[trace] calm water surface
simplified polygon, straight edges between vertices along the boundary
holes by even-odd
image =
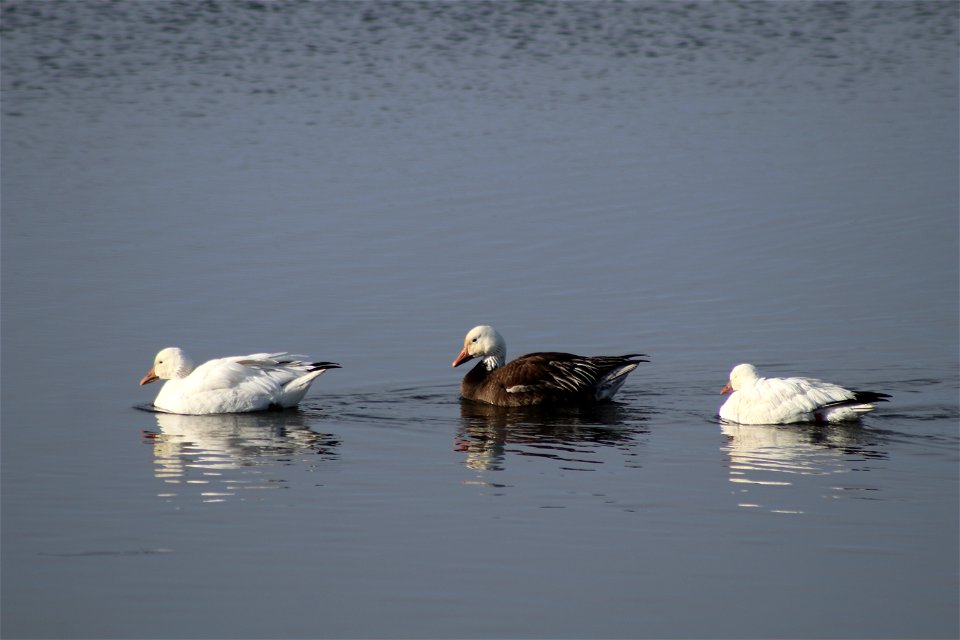
[[[562,637],[958,637],[958,254],[957,5],[951,2],[749,3],[36,2],[11,0],[2,4],[2,634],[10,638]],[[468,328],[484,322],[499,327],[513,356],[532,350],[650,354],[612,404],[592,410],[532,412],[461,405],[452,361]],[[197,359],[285,348],[344,364],[321,378],[299,410],[261,415],[188,417],[144,412],[158,389],[136,385],[161,346],[181,345]],[[722,426],[715,418],[727,372],[745,360],[772,374],[812,375],[894,396],[859,426]]]

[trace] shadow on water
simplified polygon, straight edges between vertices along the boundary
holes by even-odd
[[[243,490],[285,488],[286,480],[277,472],[280,468],[297,463],[314,465],[337,458],[340,441],[336,435],[315,432],[306,426],[311,417],[297,409],[288,411],[194,416],[154,412],[158,430],[143,429],[144,442],[152,446],[154,457],[154,476],[168,485],[168,490],[159,493],[160,497],[173,498],[193,487],[198,488],[203,502],[222,502],[236,496]]]
[[[555,408],[549,409],[537,407],[499,407],[478,403],[463,401],[460,408],[460,422],[455,441],[455,450],[466,454],[465,465],[480,470],[503,470],[508,454],[557,460],[565,470],[589,470],[605,461],[601,455],[604,449],[613,448],[621,450],[625,456],[633,456],[640,435],[650,433],[643,425],[646,419],[642,412],[629,406],[616,403],[608,403],[587,407]]]
[[[791,496],[781,493],[764,493],[766,489],[772,487],[787,487],[804,482],[803,476],[825,477],[870,470],[877,462],[888,459],[883,437],[857,423],[826,425],[744,425],[721,423],[722,432],[727,439],[721,449],[726,455],[730,482],[737,486],[737,493],[742,500],[738,506],[753,508],[767,508],[772,512],[803,513],[802,509],[778,507],[782,502],[789,502]],[[840,483],[832,480],[823,488],[831,498],[864,498],[876,488],[862,484],[863,476]],[[775,508],[769,506],[770,501],[777,504]]]

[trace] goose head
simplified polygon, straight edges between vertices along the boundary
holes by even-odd
[[[732,369],[728,381],[721,391],[721,394],[725,394],[738,391],[758,379],[758,374],[756,368],[751,364],[740,364]]]
[[[506,353],[506,347],[505,340],[492,326],[480,325],[470,330],[465,337],[463,348],[452,364],[453,368],[476,357],[481,357],[488,370],[492,370],[504,364]]]
[[[145,385],[160,379],[166,380],[186,377],[191,373],[194,367],[193,363],[181,348],[174,347],[163,348],[156,356],[153,366],[141,380],[139,385]]]

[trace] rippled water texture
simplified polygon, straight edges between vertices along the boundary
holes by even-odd
[[[958,637],[958,213],[957,4],[953,2],[50,2],[8,0],[2,3],[2,633],[4,637],[163,638],[423,637]],[[587,410],[516,411],[460,403],[454,360],[467,329],[491,323],[506,337],[509,357],[536,350],[648,354],[612,404]],[[181,345],[196,359],[283,349],[344,364],[320,378],[298,410],[258,415],[188,417],[146,411],[158,388],[136,386],[160,347]],[[767,427],[719,424],[716,415],[727,373],[741,361],[772,375],[809,375],[894,397],[860,425]]]

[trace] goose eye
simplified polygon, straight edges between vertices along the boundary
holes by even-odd
[[[476,337],[471,341],[474,343],[476,343],[478,341],[478,337]]]

